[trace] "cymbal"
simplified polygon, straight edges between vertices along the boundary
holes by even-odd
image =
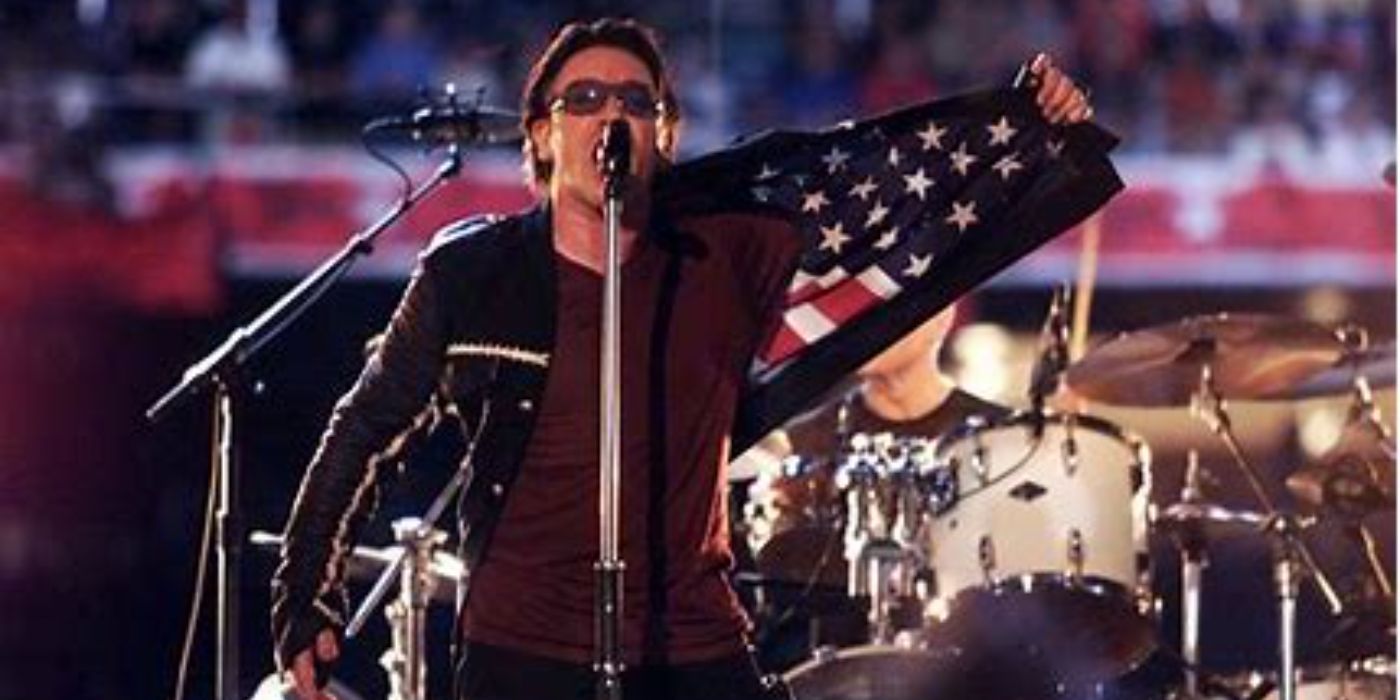
[[[364,546],[355,546],[347,560],[346,575],[348,579],[372,582],[378,579],[383,569],[397,558],[403,547],[393,546],[380,548]],[[460,558],[448,552],[436,551],[428,570],[437,579],[432,598],[436,601],[452,603],[455,599],[455,587],[458,581],[466,578],[466,566]],[[249,537],[249,542],[259,547],[280,548],[283,542],[283,536],[255,530]]]
[[[1345,348],[1332,330],[1309,322],[1269,315],[1220,313],[1193,317],[1116,336],[1097,347],[1067,370],[1066,379],[1073,392],[1088,399],[1116,405],[1152,407],[1187,406],[1200,385],[1203,367],[1209,367],[1216,391],[1226,399],[1273,399],[1325,368],[1335,365]]]
[[[1304,504],[1348,518],[1359,518],[1376,511],[1394,507],[1394,493],[1384,486],[1394,482],[1395,458],[1382,447],[1379,436],[1365,424],[1351,423],[1345,429],[1337,444],[1315,462],[1289,475],[1285,483],[1291,494]]]
[[[1393,387],[1396,383],[1396,365],[1397,349],[1395,340],[1357,353],[1348,353],[1333,365],[1316,373],[1295,386],[1287,388],[1278,398],[1300,399],[1338,395],[1351,392],[1355,377],[1364,377],[1371,388]]]
[[[1153,523],[1167,532],[1214,540],[1237,536],[1258,534],[1267,524],[1267,515],[1252,511],[1231,509],[1211,503],[1179,502],[1170,505],[1158,512]]]

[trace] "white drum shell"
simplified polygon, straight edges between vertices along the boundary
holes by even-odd
[[[963,591],[1029,578],[1067,583],[1113,583],[1138,596],[1150,593],[1148,549],[1149,455],[1145,443],[1106,421],[1089,416],[1049,414],[1040,426],[1036,416],[1023,414],[992,423],[971,425],[942,439],[936,449],[937,463],[956,472],[959,492],[953,507],[930,522],[929,552],[935,579],[935,598],[947,602]]]

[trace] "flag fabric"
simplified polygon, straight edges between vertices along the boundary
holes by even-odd
[[[789,285],[780,326],[757,357],[734,437],[736,453],[798,412],[844,376],[965,293],[1095,211],[1123,186],[1107,157],[1118,139],[1095,125],[1053,126],[1042,118],[1030,89],[1013,88],[969,94],[922,104],[863,121],[844,123],[820,132],[770,132],[726,150],[675,166],[660,181],[657,199],[673,211],[690,214],[743,210],[768,212],[790,220],[804,244],[798,268]]]

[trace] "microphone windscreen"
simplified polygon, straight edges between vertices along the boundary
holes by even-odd
[[[600,162],[603,172],[609,176],[628,172],[630,161],[630,130],[624,120],[618,119],[610,122],[606,125],[603,135],[601,145],[602,155]]]

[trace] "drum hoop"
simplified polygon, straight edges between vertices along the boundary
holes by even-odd
[[[890,655],[897,656],[928,656],[937,659],[941,657],[953,657],[948,651],[918,647],[910,647],[893,644],[862,644],[854,646],[839,648],[817,653],[813,656],[806,659],[782,674],[785,681],[791,682],[802,674],[816,669],[823,668],[838,662]]]
[[[950,607],[956,608],[960,596],[991,592],[997,595],[1007,595],[1017,593],[1033,593],[1041,591],[1054,591],[1075,590],[1088,592],[1102,598],[1119,601],[1130,607],[1136,607],[1151,592],[1140,585],[1130,586],[1116,580],[1094,575],[1074,576],[1068,574],[1045,572],[1026,572],[995,578],[986,585],[963,589],[955,594],[950,602]]]
[[[970,416],[957,426],[934,440],[933,448],[936,454],[941,454],[946,446],[983,432],[1031,423],[1037,419],[1037,412],[1030,410],[1023,410],[992,418],[976,415]],[[1104,433],[1127,445],[1134,453],[1145,452],[1143,460],[1150,463],[1150,451],[1145,440],[1135,432],[1112,421],[1092,414],[1084,413],[1073,414],[1047,410],[1040,414],[1046,423],[1061,423],[1070,416],[1074,417],[1077,426],[1083,426],[1095,432]]]
[[[1137,476],[1142,488],[1147,488],[1151,482],[1152,452],[1145,439],[1135,432],[1117,423],[1095,415],[1086,413],[1075,414],[1046,410],[1039,417],[1047,423],[1062,423],[1071,416],[1075,419],[1076,426],[1106,435],[1126,446],[1131,453],[1134,461],[1132,468],[1138,472]],[[1002,416],[990,418],[976,415],[968,417],[958,426],[935,439],[931,449],[936,458],[942,458],[951,445],[978,434],[1002,428],[1016,427],[1037,421],[1037,412],[1030,410],[1021,410]],[[1013,472],[1022,465],[1016,467],[1008,471]]]

